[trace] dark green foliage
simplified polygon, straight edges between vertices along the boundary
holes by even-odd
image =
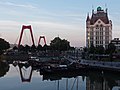
[[[49,47],[46,43],[43,47],[43,49],[44,51],[49,50],[50,50],[50,45]]]
[[[9,42],[5,41],[4,39],[0,38],[0,53],[1,55],[4,51],[5,50],[10,48],[10,46]]]
[[[52,49],[52,50],[65,51],[70,49],[70,45],[69,41],[68,41],[64,39],[63,40],[58,37],[56,37],[51,41],[50,46]]]
[[[30,46],[29,45],[25,45],[24,50],[25,51],[27,52],[30,51]]]
[[[5,75],[7,75],[5,74],[9,71],[9,67],[10,67],[7,63],[3,62],[0,62],[0,77],[3,77]]]
[[[14,45],[13,50],[18,50],[18,48],[19,47],[15,46]]]
[[[33,45],[31,47],[31,52],[35,52],[36,51],[36,47],[37,46]]]
[[[103,46],[100,46],[96,47],[96,54],[104,54],[105,50]]]
[[[49,46],[46,44],[42,47],[40,44],[36,47],[37,46],[33,45],[31,47],[27,45],[25,47],[22,45],[21,44],[18,48],[19,51],[27,51],[25,52],[29,51],[33,52],[38,51],[44,51],[49,50],[62,51],[71,50],[69,49],[74,50],[75,48],[74,47],[70,47],[70,45],[69,41],[68,41],[64,39],[63,40],[58,37],[55,37],[51,42]],[[15,47],[12,49],[16,49],[16,47]]]
[[[91,54],[94,54],[96,49],[95,48],[93,44],[92,43],[89,49],[89,53]]]
[[[42,51],[43,50],[42,45],[39,44],[37,47],[38,52],[39,51]]]
[[[87,46],[86,48],[85,46],[83,49],[84,52],[87,52],[88,50]]]
[[[19,51],[24,51],[24,46],[22,45],[21,44],[18,48]]]
[[[116,48],[114,44],[110,43],[108,46],[107,50],[106,48],[106,53],[109,54],[111,54],[115,52]]]
[[[108,45],[108,49],[106,49],[106,53],[110,55],[110,61],[114,60],[112,58],[112,54],[115,52],[116,48],[114,44],[112,43],[111,43]]]

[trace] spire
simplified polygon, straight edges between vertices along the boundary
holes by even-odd
[[[94,12],[94,8],[92,4],[92,15]]]
[[[94,14],[94,9],[92,9],[92,14]]]
[[[90,13],[88,13],[86,21],[90,21],[89,14]]]
[[[106,3],[105,6],[106,10],[105,8],[106,14],[108,10],[107,5]]]
[[[106,14],[108,10],[106,7]]]

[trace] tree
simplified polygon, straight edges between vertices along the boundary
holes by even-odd
[[[37,46],[33,45],[31,47],[31,52],[35,52],[36,51],[36,47]]]
[[[18,50],[18,48],[19,47],[15,46],[14,45],[13,50]]]
[[[29,45],[25,45],[24,50],[26,52],[30,51],[30,46]]]
[[[103,46],[98,46],[96,49],[96,53],[99,54],[104,54],[105,50]]]
[[[62,40],[61,38],[57,37],[56,37],[51,41],[50,46],[53,50],[64,51],[71,49],[70,48],[70,42],[64,39]]]
[[[42,51],[43,50],[42,45],[39,44],[37,47],[38,52],[39,51]]]
[[[61,39],[59,37],[55,37],[51,42],[50,45],[53,50],[60,50]]]
[[[1,54],[6,50],[10,48],[10,46],[9,42],[5,41],[4,39],[0,38],[0,54]]]
[[[0,62],[0,77],[2,77],[8,73],[6,72],[8,72],[10,67],[8,63],[2,62]]]
[[[19,51],[24,51],[24,46],[22,45],[21,44],[18,48]]]
[[[43,49],[44,51],[49,50],[50,50],[50,48],[46,43],[43,47]]]
[[[108,46],[108,49],[106,49],[106,53],[110,55],[110,61],[112,61],[112,54],[115,52],[116,48],[114,44],[112,43],[111,42]]]
[[[70,48],[70,42],[64,39],[62,40],[60,46],[61,44],[61,48],[59,48],[63,51],[69,50]]]
[[[89,49],[89,53],[91,54],[94,54],[95,52],[95,48],[93,44],[92,43]]]
[[[116,49],[115,45],[112,43],[111,42],[108,46],[108,48],[106,52],[109,54],[114,53]]]

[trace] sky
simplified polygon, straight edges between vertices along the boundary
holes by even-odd
[[[3,38],[12,44],[18,44],[18,39],[19,41],[20,34],[22,27],[22,25],[31,25],[32,27],[34,37],[36,45],[37,45],[39,36],[44,35],[46,38],[47,44],[49,45],[51,40],[58,36],[63,39],[65,39],[69,41],[71,46],[78,47],[80,47],[85,46],[85,37],[86,29],[85,27],[86,19],[88,12],[91,16],[91,12],[93,8],[96,12],[97,7],[100,6],[104,9],[108,8],[108,16],[111,21],[112,19],[113,27],[113,38],[117,37],[120,38],[120,7],[119,2],[120,4],[120,0],[0,0],[0,37]],[[25,30],[23,35],[22,42],[24,44],[32,44],[29,30]]]

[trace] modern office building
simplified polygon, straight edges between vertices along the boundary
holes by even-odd
[[[110,19],[109,21],[107,9],[105,10],[103,10],[100,6],[99,8],[98,6],[97,11],[92,10],[92,15],[90,18],[89,14],[87,15],[86,24],[86,47],[90,47],[92,43],[95,47],[102,46],[107,49],[108,45],[112,39],[112,22]]]

